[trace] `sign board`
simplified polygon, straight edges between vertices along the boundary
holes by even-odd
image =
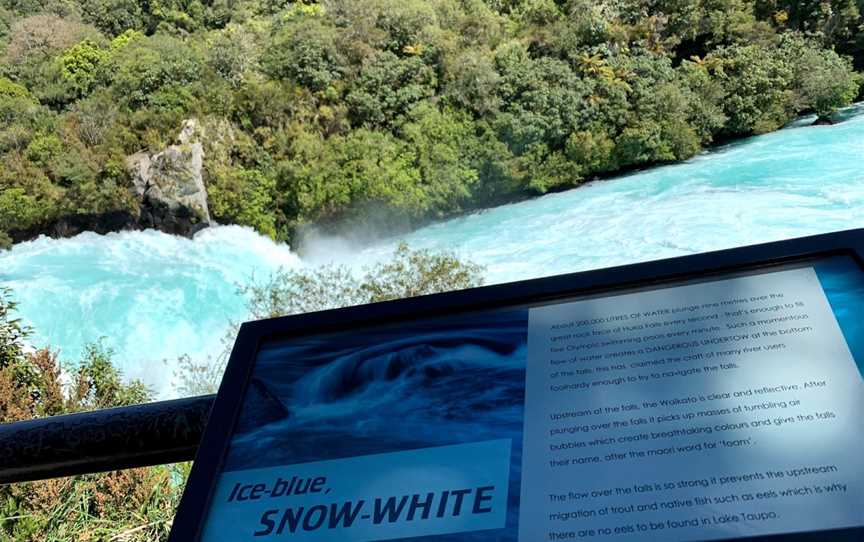
[[[241,330],[171,534],[172,542],[333,541],[540,541],[864,540],[864,229],[758,246],[413,299],[245,324]]]

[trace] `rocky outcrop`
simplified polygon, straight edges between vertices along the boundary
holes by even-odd
[[[169,233],[189,236],[212,224],[207,201],[207,193],[203,178],[204,149],[200,139],[201,131],[197,120],[186,120],[176,143],[155,154],[140,152],[127,158],[127,166],[131,174],[135,193],[140,199],[140,215],[137,225],[142,228],[153,228]]]
[[[88,231],[102,234],[124,230],[157,229],[167,233],[190,236],[212,224],[208,206],[208,197],[204,180],[204,129],[196,119],[185,121],[176,142],[158,153],[140,152],[126,158],[132,183],[131,190],[135,201],[128,208],[109,210],[99,213],[78,213],[61,216],[48,222],[24,229],[12,229],[6,232],[0,231],[0,246],[30,240],[44,234],[53,237],[69,237]],[[208,138],[209,149],[213,147]],[[208,126],[208,132],[213,132]]]

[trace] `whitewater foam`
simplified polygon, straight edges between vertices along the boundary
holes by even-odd
[[[289,268],[303,265],[287,245],[279,245],[247,228],[228,226],[203,230],[191,240],[154,231],[113,233],[106,235],[87,233],[68,239],[56,240],[43,237],[17,246],[11,251],[0,254],[0,282],[12,288],[24,318],[36,331],[31,343],[60,349],[61,359],[78,360],[86,344],[101,340],[116,353],[116,359],[128,377],[143,379],[161,395],[170,395],[173,363],[180,354],[187,353],[198,359],[217,354],[230,321],[241,321],[246,318],[245,304],[236,289],[253,275],[265,275],[281,267]]]

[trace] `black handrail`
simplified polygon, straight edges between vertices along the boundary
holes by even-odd
[[[215,395],[204,396],[37,419],[0,425],[0,484],[4,484],[186,461],[194,459]]]

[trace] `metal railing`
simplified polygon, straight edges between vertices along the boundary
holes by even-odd
[[[4,484],[186,461],[194,459],[215,395],[197,397],[37,419],[0,425],[0,484]]]

